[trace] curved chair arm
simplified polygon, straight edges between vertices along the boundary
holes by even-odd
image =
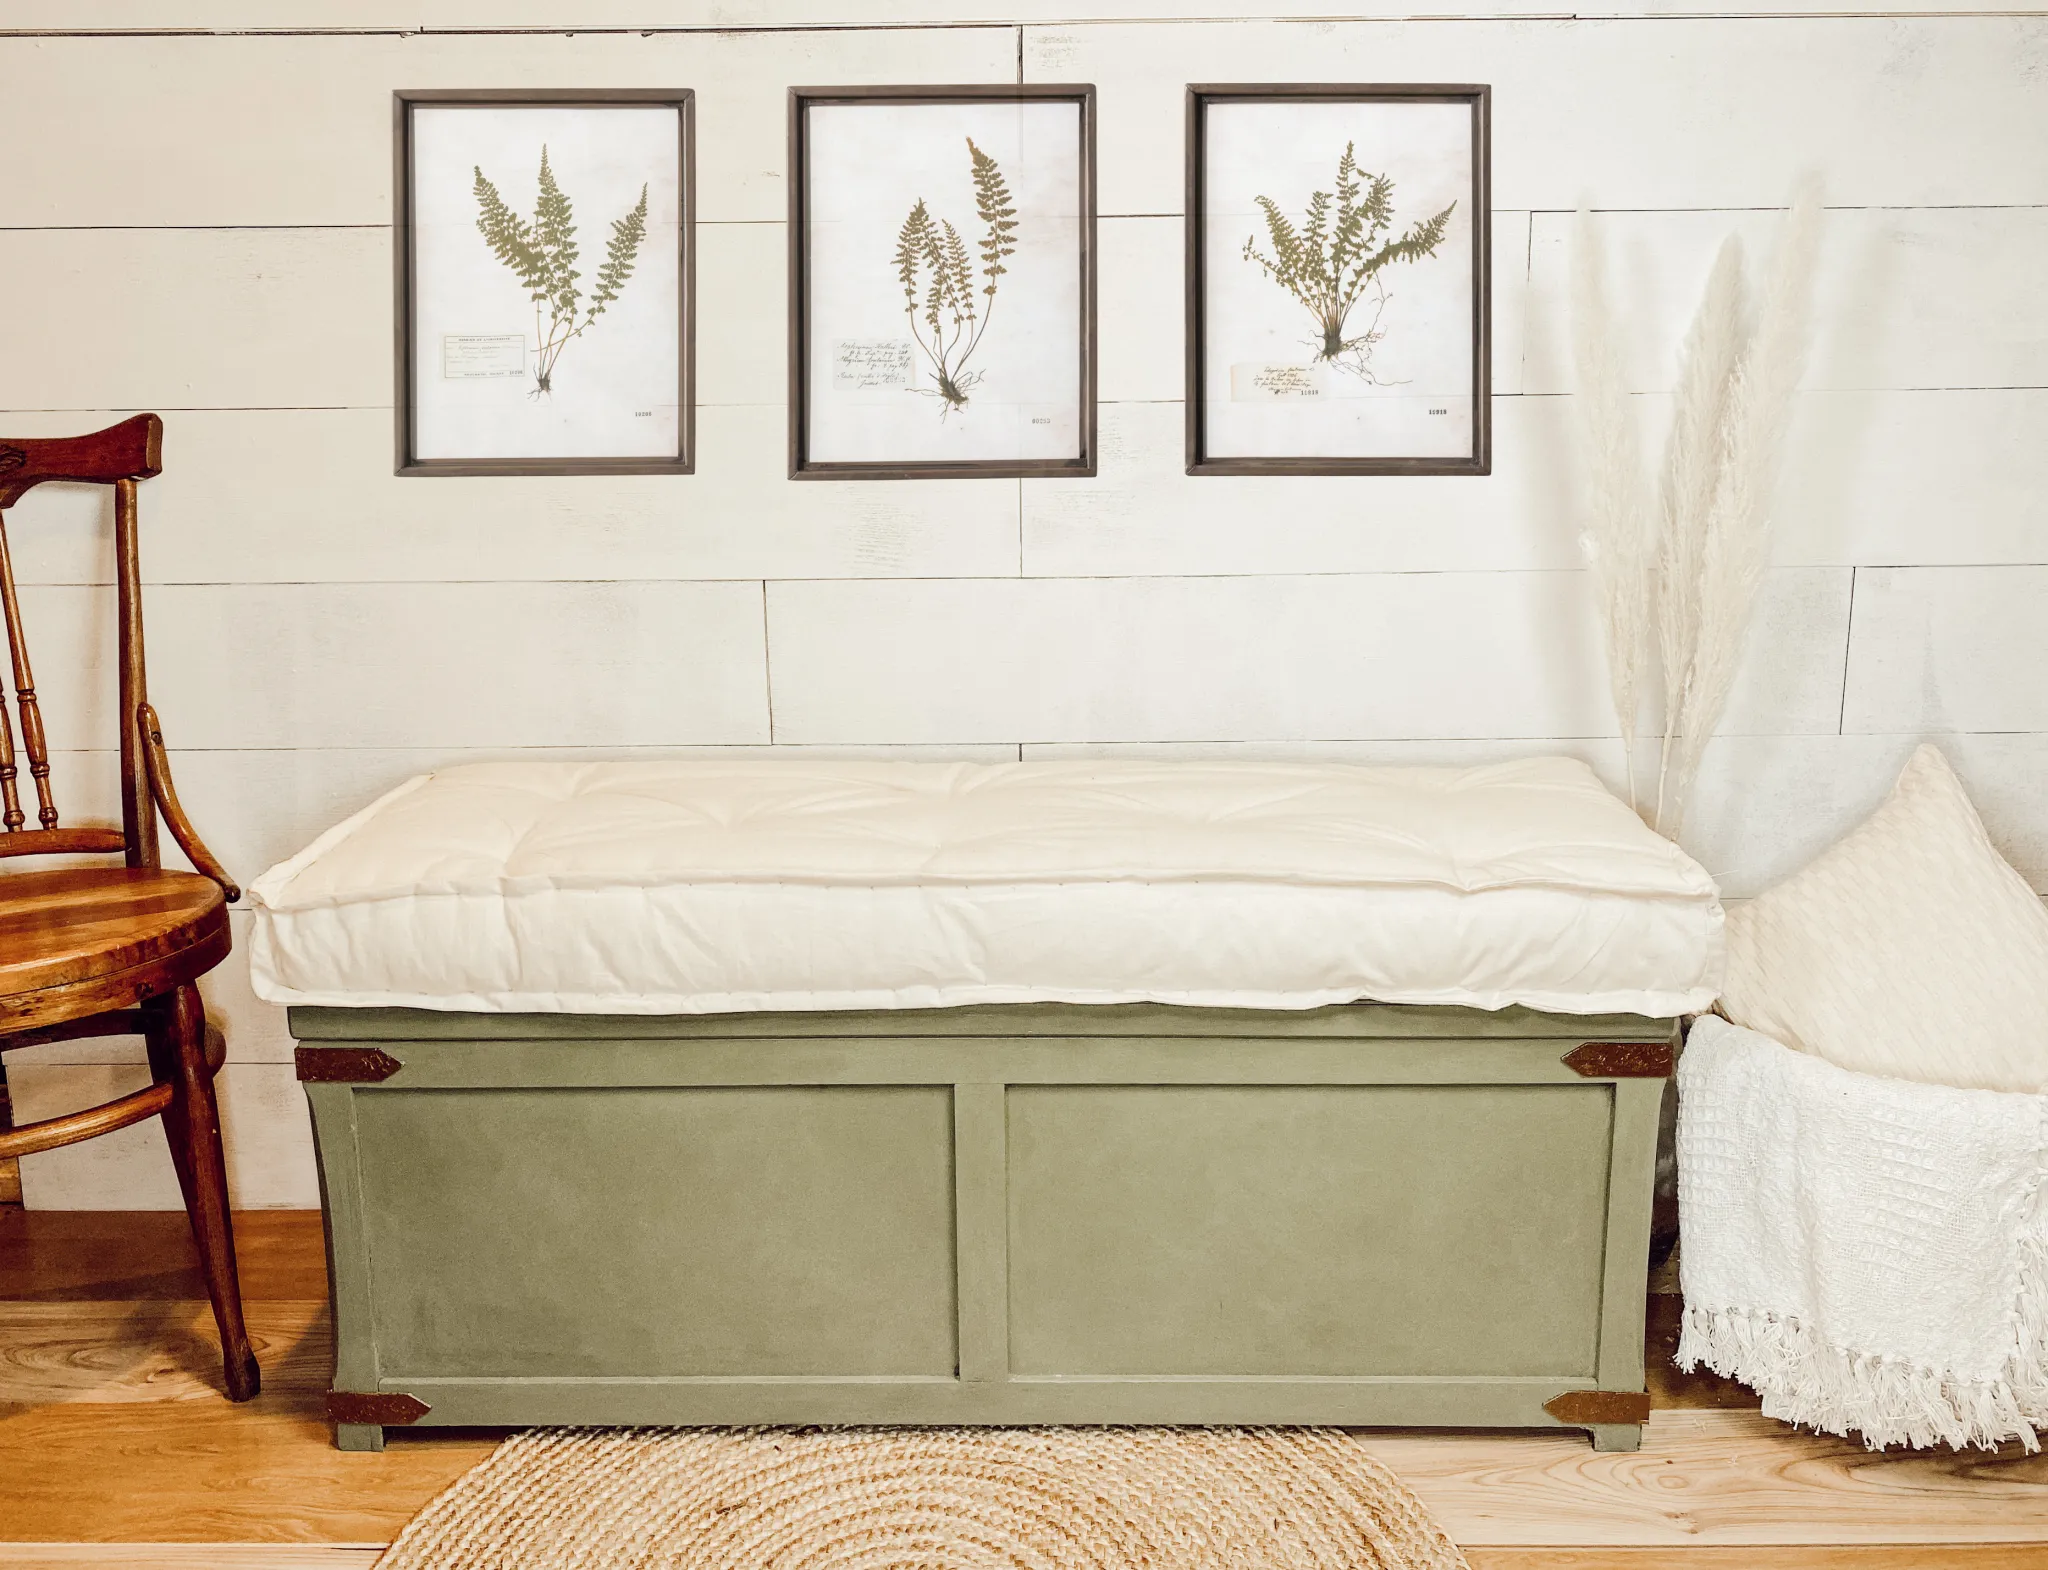
[[[201,841],[182,808],[176,794],[157,716],[152,706],[145,702],[138,711],[149,783],[156,804],[177,842],[199,872],[220,885],[229,904],[238,901],[241,891],[218,860]]]

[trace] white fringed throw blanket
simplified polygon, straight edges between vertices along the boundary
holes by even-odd
[[[2048,1424],[2048,1244],[2040,1202],[2048,1167],[2048,1097],[1955,1089],[1851,1072],[1710,1016],[1695,1024],[1681,1061],[1678,1143],[1685,1313],[1677,1361],[1687,1371],[1701,1364],[1759,1390],[1765,1414],[1839,1435],[1858,1430],[1873,1449],[1893,1444],[1991,1447],[2014,1437],[2037,1450],[2036,1424]]]

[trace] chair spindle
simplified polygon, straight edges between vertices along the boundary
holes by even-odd
[[[52,793],[48,749],[21,619],[5,524],[4,511],[0,511],[0,616],[5,622],[15,689],[15,700],[21,723],[22,746],[37,795],[39,824],[45,829],[54,829],[60,824]],[[4,791],[4,820],[9,831],[20,828],[25,819],[18,798],[10,739],[1,755],[9,766]]]
[[[25,816],[20,806],[17,783],[18,773],[11,720],[7,708],[5,684],[0,682],[0,832],[11,833],[19,831],[25,823]]]

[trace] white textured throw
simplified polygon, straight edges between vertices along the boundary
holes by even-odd
[[[2048,1164],[2048,1097],[1931,1086],[1852,1072],[1711,1016],[1696,1023],[1681,1060],[1678,1147],[1682,1222],[1681,1277],[1686,1307],[1677,1361],[1687,1371],[1702,1364],[1760,1390],[1765,1414],[1827,1432],[1860,1431],[1869,1445],[1994,1445],[2014,1437],[2037,1449],[2035,1426],[2048,1420],[2048,1253],[2039,1201]]]

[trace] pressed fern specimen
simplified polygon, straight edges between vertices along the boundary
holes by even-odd
[[[581,336],[619,295],[632,272],[639,247],[645,237],[648,200],[645,183],[636,205],[614,223],[587,307],[576,281],[582,276],[574,267],[579,255],[572,204],[555,179],[544,143],[541,150],[536,210],[530,222],[512,211],[479,166],[474,166],[474,191],[480,211],[477,227],[495,255],[515,274],[531,296],[536,314],[535,398],[550,393],[555,366],[568,343]]]
[[[1299,229],[1270,197],[1255,198],[1265,217],[1273,255],[1258,251],[1256,235],[1247,239],[1242,254],[1300,302],[1316,322],[1315,361],[1329,361],[1373,381],[1369,356],[1386,331],[1380,325],[1388,297],[1379,273],[1394,261],[1413,261],[1433,255],[1442,243],[1456,202],[1429,219],[1414,224],[1397,239],[1387,239],[1394,225],[1393,182],[1384,174],[1364,174],[1355,161],[1355,143],[1348,143],[1338,163],[1333,214],[1331,192],[1315,191]],[[1371,320],[1359,331],[1349,327],[1354,308],[1369,294],[1373,302]]]
[[[976,211],[984,230],[978,245],[982,285],[977,289],[966,243],[950,219],[935,219],[920,196],[900,229],[894,259],[913,338],[928,363],[942,419],[968,402],[969,390],[981,380],[982,372],[965,370],[987,330],[1005,261],[1016,249],[1017,219],[1005,181],[995,160],[967,138]]]

